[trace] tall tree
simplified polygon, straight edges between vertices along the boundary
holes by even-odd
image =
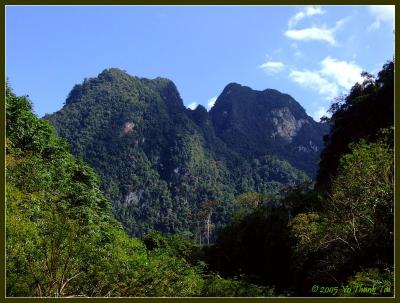
[[[364,82],[361,84],[355,84],[351,89],[348,95],[338,99],[331,107],[332,116],[330,122],[332,126],[330,133],[324,137],[325,147],[321,154],[321,161],[320,161],[316,187],[320,190],[325,191],[329,189],[332,179],[336,176],[340,158],[345,154],[350,152],[349,144],[364,139],[370,142],[375,142],[379,137],[379,130],[383,128],[389,128],[393,126],[394,120],[394,62],[387,62],[378,74],[375,80],[370,74],[364,73]]]

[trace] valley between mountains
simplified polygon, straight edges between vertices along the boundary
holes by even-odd
[[[186,108],[173,82],[162,77],[151,80],[131,76],[119,69],[107,69],[95,78],[88,79],[73,88],[61,110],[44,118],[54,123],[59,135],[70,143],[72,153],[88,162],[101,177],[103,190],[112,202],[116,216],[132,236],[142,236],[152,229],[168,233],[183,233],[199,239],[204,233],[203,218],[197,216],[208,201],[219,201],[218,205],[210,211],[214,230],[227,223],[233,206],[234,197],[246,192],[258,192],[268,195],[275,195],[287,185],[294,185],[315,178],[320,154],[323,147],[323,136],[329,132],[329,125],[314,121],[292,97],[271,89],[259,91],[234,83],[226,86],[209,112],[201,105],[192,110]]]
[[[44,297],[73,296],[96,297],[224,297],[327,296],[320,289],[329,290],[329,296],[394,296],[394,267],[394,63],[388,61],[376,76],[363,72],[363,83],[356,83],[347,94],[331,103],[331,115],[316,123],[293,97],[273,89],[257,90],[235,83],[226,84],[210,111],[200,105],[193,110],[186,108],[174,83],[166,78],[145,79],[116,68],[109,68],[73,87],[60,110],[39,119],[32,113],[32,104],[28,97],[16,95],[7,83],[6,90],[6,292],[8,297]],[[371,290],[366,294],[359,291],[361,284]]]

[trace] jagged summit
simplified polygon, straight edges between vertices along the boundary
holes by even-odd
[[[203,113],[208,111],[207,110],[203,105],[199,104],[198,104],[195,109],[192,110],[194,111]],[[189,110],[191,110],[190,108]]]
[[[274,89],[255,90],[247,86],[244,86],[234,82],[227,85],[224,89],[213,107],[215,112],[220,105],[230,107],[232,102],[233,105],[242,109],[247,106],[260,108],[262,110],[270,110],[273,108],[277,108],[287,106],[297,115],[303,117],[308,117],[303,107],[291,96]]]
[[[150,91],[156,91],[160,98],[169,104],[167,106],[184,108],[183,102],[175,85],[170,79],[159,77],[153,79],[141,78],[129,75],[126,71],[118,68],[109,68],[103,70],[97,77],[87,78],[80,84],[75,85],[69,94],[64,105],[69,105],[73,103],[82,102],[108,102],[112,99],[118,99],[122,102],[127,99],[133,98],[148,102],[155,100],[154,95],[149,95]]]
[[[267,193],[276,192],[287,184],[294,184],[314,177],[325,131],[324,125],[317,123],[307,116],[303,108],[290,96],[271,89],[260,91],[233,82],[226,86],[209,112],[201,104],[192,110],[186,108],[173,81],[161,77],[150,79],[135,77],[115,67],[103,71],[96,77],[87,79],[73,88],[61,110],[45,117],[54,124],[60,136],[69,141],[73,154],[84,159],[94,167],[103,180],[103,190],[113,201],[115,215],[132,235],[141,235],[152,229],[168,232],[186,231],[194,227],[190,225],[203,201],[226,201],[245,191],[255,191]],[[217,214],[216,223],[225,221],[223,213]]]
[[[118,77],[119,76],[126,76],[124,75],[130,76],[127,72],[126,70],[123,70],[119,68],[113,67],[112,68],[108,68],[103,70],[98,76],[99,77],[114,76]]]

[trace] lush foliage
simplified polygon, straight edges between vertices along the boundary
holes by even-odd
[[[261,285],[267,285],[272,286],[280,292],[288,285],[291,263],[291,252],[289,239],[288,218],[288,214],[286,210],[282,208],[271,208],[261,207],[252,213],[230,224],[221,231],[215,245],[208,249],[207,257],[212,269],[220,272],[223,276],[232,277],[240,277],[243,273],[249,281]]]
[[[393,200],[394,157],[393,148],[393,121],[390,113],[393,105],[393,76],[393,63],[387,63],[375,81],[369,76],[361,87],[358,83],[353,87],[345,103],[335,108],[332,118],[332,130],[320,164],[320,177],[329,162],[338,164],[324,185],[329,191],[313,190],[309,183],[283,189],[279,196],[272,197],[250,192],[237,197],[235,219],[221,231],[214,245],[207,249],[206,259],[210,267],[216,269],[226,278],[240,277],[259,285],[272,286],[280,293],[302,296],[324,296],[329,295],[352,296],[393,296],[394,233]],[[335,291],[330,294],[316,291],[314,286],[323,291],[330,289]],[[348,141],[346,149],[339,144],[337,140]],[[376,121],[370,117],[377,111]],[[363,127],[367,122],[371,126]]]
[[[167,79],[159,78],[152,80],[133,77],[118,69],[109,69],[73,88],[61,110],[45,117],[54,124],[60,136],[70,142],[73,154],[86,160],[102,178],[102,189],[112,202],[115,216],[131,235],[142,236],[153,229],[165,233],[186,235],[200,243],[215,241],[215,231],[228,222],[232,213],[234,196],[249,191],[265,193],[278,193],[287,183],[292,185],[307,180],[315,174],[316,164],[322,144],[323,125],[315,122],[308,116],[298,103],[288,96],[277,92],[259,92],[237,85],[233,95],[226,88],[210,113],[200,106],[194,110],[186,109],[174,84]],[[275,134],[258,132],[262,129],[275,130]],[[254,104],[248,96],[260,96]],[[252,142],[241,140],[243,132]],[[228,118],[220,117],[226,110]],[[220,119],[226,120],[225,125],[220,125]],[[254,113],[258,114],[257,119],[250,118]],[[206,204],[214,206],[206,210]],[[238,108],[241,103],[246,109]],[[249,102],[242,102],[243,97]]]
[[[324,138],[325,144],[325,148],[321,154],[321,158],[317,180],[317,188],[323,191],[327,191],[332,183],[332,179],[336,176],[340,158],[345,154],[350,152],[350,143],[364,139],[370,142],[376,142],[380,137],[379,130],[392,127],[394,122],[394,62],[388,62],[378,74],[376,79],[371,75],[367,73],[363,73],[364,79],[363,83],[354,85],[347,96],[343,96],[334,102],[331,107],[332,117],[329,119],[332,126],[331,133]]]
[[[389,113],[393,107],[393,63],[387,63],[376,79],[366,73],[363,85],[356,84],[342,103],[332,105],[331,129],[322,156],[316,190],[303,172],[273,154],[283,147],[297,146],[293,128],[300,123],[302,110],[295,106],[290,110],[271,108],[278,111],[271,121],[286,117],[274,135],[276,140],[287,143],[269,150],[267,154],[257,154],[263,147],[256,147],[251,139],[263,134],[252,133],[247,141],[239,134],[252,128],[241,115],[247,109],[234,103],[245,95],[256,105],[263,95],[270,95],[272,106],[283,96],[274,91],[255,92],[234,84],[228,85],[211,115],[201,108],[186,112],[174,85],[166,79],[147,80],[131,77],[118,70],[109,70],[73,89],[63,110],[50,118],[56,125],[60,133],[71,142],[72,151],[90,161],[102,177],[102,183],[92,168],[69,153],[67,144],[56,136],[53,127],[45,120],[39,120],[32,113],[28,98],[15,96],[7,86],[6,95],[7,140],[6,149],[6,284],[8,296],[324,296],[393,296],[394,268],[394,197],[393,120]],[[113,211],[129,233],[143,236],[141,240],[130,237],[112,215],[112,207],[106,196],[114,199]],[[308,150],[302,145],[298,152]],[[320,289],[335,291],[328,294]],[[220,113],[222,118],[212,122]],[[238,131],[236,137],[229,129]]]
[[[150,251],[138,240],[130,238],[112,217],[110,204],[99,189],[100,182],[93,170],[80,160],[73,157],[66,149],[66,144],[55,136],[54,131],[48,122],[37,119],[32,113],[30,102],[24,97],[17,97],[7,87],[7,185],[6,189],[7,207],[6,240],[7,296],[189,296],[198,295],[202,292],[203,279],[199,273],[201,268],[192,267],[186,262],[166,251]]]
[[[252,284],[246,281],[238,279],[226,279],[222,278],[217,274],[210,274],[207,278],[202,295],[206,297],[271,297],[276,296],[273,288]]]
[[[332,192],[326,200],[324,209],[319,213],[302,213],[296,216],[291,223],[292,232],[296,245],[297,267],[303,262],[307,269],[300,273],[299,279],[309,286],[316,279],[331,284],[337,281],[344,281],[347,277],[364,268],[378,268],[383,271],[390,270],[393,263],[393,160],[393,151],[385,145],[373,143],[368,144],[364,142],[353,146],[352,154],[347,154],[341,159],[338,174],[332,185]]]
[[[46,121],[37,119],[32,113],[30,101],[25,97],[18,97],[7,87],[6,104],[7,108],[6,189],[6,286],[7,296],[14,297],[104,296],[108,297],[119,296],[125,297],[134,296],[274,296],[274,289],[253,284],[241,279],[225,279],[207,269],[203,247],[180,235],[164,235],[151,230],[142,241],[129,237],[118,222],[111,216],[111,205],[100,190],[100,180],[89,166],[69,153],[67,144],[56,136],[53,127]],[[200,207],[206,215],[220,203],[209,201]]]

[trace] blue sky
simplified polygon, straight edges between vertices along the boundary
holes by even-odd
[[[361,80],[359,73],[364,70],[376,74],[385,62],[394,57],[394,6],[6,6],[6,74],[16,94],[29,96],[33,103],[35,113],[39,116],[59,110],[73,85],[82,82],[84,78],[96,77],[105,68],[116,67],[126,70],[129,74],[147,78],[166,77],[174,81],[186,106],[201,104],[209,108],[228,83],[235,82],[260,90],[273,88],[292,95],[306,110],[308,114],[318,120],[329,107],[334,97],[347,92],[354,83]]]

